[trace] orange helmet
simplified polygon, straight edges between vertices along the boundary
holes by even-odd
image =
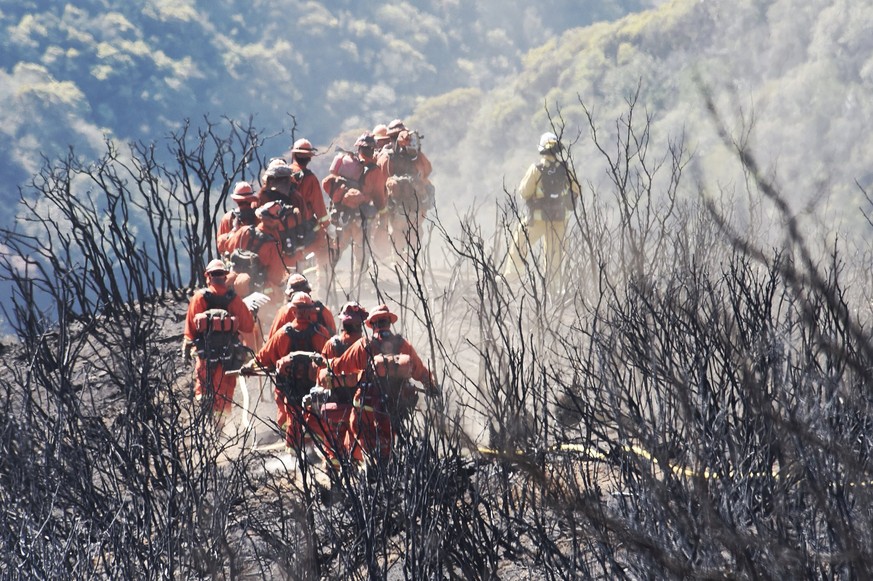
[[[369,315],[366,320],[367,325],[374,329],[378,321],[386,319],[390,320],[390,323],[395,323],[398,319],[397,315],[391,312],[385,303],[375,308]]]
[[[314,153],[318,151],[311,143],[308,139],[302,138],[294,142],[292,147],[291,152],[298,155],[298,156],[311,157]]]
[[[303,292],[310,293],[312,289],[308,280],[305,276],[299,273],[295,273],[290,275],[287,281],[285,292],[286,296],[291,297],[298,292]]]

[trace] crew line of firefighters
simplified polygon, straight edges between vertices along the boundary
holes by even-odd
[[[302,273],[309,257],[315,256],[317,277],[326,281],[326,269],[332,267],[345,249],[352,246],[362,265],[366,247],[376,248],[379,256],[413,243],[428,209],[433,205],[433,188],[428,179],[432,166],[419,148],[419,135],[397,120],[359,136],[354,152],[342,151],[332,162],[329,175],[320,182],[307,166],[317,151],[307,139],[296,140],[291,150],[292,164],[278,158],[270,160],[257,193],[248,182],[237,183],[231,197],[238,207],[222,217],[215,237],[220,258],[210,262],[205,269],[206,287],[194,293],[188,307],[182,352],[187,360],[195,360],[195,399],[211,403],[216,425],[222,429],[232,410],[237,375],[269,374],[277,406],[277,420],[290,451],[322,451],[328,466],[338,470],[342,457],[356,461],[387,459],[401,419],[415,407],[418,390],[432,396],[437,390],[433,377],[409,342],[391,330],[398,317],[383,304],[369,312],[356,302],[345,303],[338,314],[339,331],[330,310],[321,301],[313,301],[310,282]],[[259,322],[273,319],[267,334]],[[284,289],[286,303],[276,308]],[[415,380],[423,387],[417,388],[409,380]]]
[[[332,161],[328,176],[321,180],[307,167],[317,151],[308,139],[298,139],[292,146],[290,164],[281,158],[271,159],[263,175],[262,185],[257,192],[249,182],[237,182],[230,197],[238,206],[222,217],[216,235],[217,251],[237,277],[234,286],[243,295],[256,291],[278,296],[288,272],[315,272],[314,286],[324,291],[333,281],[330,273],[345,250],[353,247],[355,264],[363,271],[367,256],[390,256],[392,252],[417,243],[418,231],[434,200],[434,189],[429,179],[433,166],[421,150],[419,132],[408,129],[400,119],[386,125],[377,125],[372,132],[365,132],[355,141],[354,151],[341,151]]]
[[[252,359],[238,338],[240,334],[250,334],[255,326],[255,316],[229,281],[230,273],[221,259],[210,261],[205,271],[207,286],[192,296],[186,319],[183,350],[187,358],[195,359],[195,399],[211,403],[216,424],[220,429],[232,411],[236,372],[245,376],[267,372],[273,379],[278,425],[283,429],[287,449],[309,455],[315,451],[323,453],[328,466],[335,475],[345,459],[359,463],[367,460],[377,463],[388,459],[400,422],[416,406],[418,390],[432,396],[438,393],[435,380],[410,343],[391,329],[398,317],[382,304],[369,312],[356,302],[344,303],[337,317],[341,328],[333,329],[334,317],[325,305],[312,299],[308,280],[300,273],[289,276],[285,291],[288,301],[277,314],[270,335]],[[409,380],[416,380],[422,387],[416,387]],[[365,324],[372,332],[364,333]]]
[[[420,151],[417,135],[398,120],[362,135],[356,142],[357,152],[338,154],[322,184],[334,211],[328,215],[317,178],[306,168],[315,150],[306,139],[294,142],[291,166],[279,159],[269,163],[262,188],[256,195],[248,183],[237,184],[232,197],[240,207],[222,218],[217,237],[218,252],[227,258],[210,261],[205,272],[207,287],[195,293],[188,306],[182,353],[195,360],[195,398],[212,402],[212,412],[220,428],[232,410],[236,374],[268,373],[273,380],[278,422],[290,450],[305,451],[308,440],[317,440],[329,466],[337,468],[343,459],[383,461],[390,456],[392,443],[403,418],[416,406],[418,389],[428,395],[439,393],[433,377],[409,342],[391,330],[398,317],[382,304],[369,313],[355,301],[344,304],[337,317],[342,327],[337,331],[332,313],[322,302],[313,300],[309,281],[300,271],[300,257],[312,251],[320,264],[335,264],[337,247],[321,246],[313,233],[323,232],[321,239],[337,243],[339,250],[359,236],[358,246],[391,244],[391,251],[415,242],[418,227],[433,202],[433,189],[427,179],[432,167]],[[565,225],[580,195],[579,184],[565,158],[559,137],[546,131],[538,142],[539,160],[529,167],[518,189],[528,211],[519,224],[507,256],[504,277],[516,281],[526,267],[531,244],[542,241],[542,253],[532,260],[543,260],[549,284],[560,284]],[[273,318],[269,333],[263,336],[257,318]],[[280,297],[283,288],[287,302],[279,308],[270,297]],[[370,222],[386,226],[368,230]]]

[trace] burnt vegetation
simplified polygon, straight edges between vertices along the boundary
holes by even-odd
[[[569,229],[562,284],[548,284],[533,257],[519,280],[508,281],[499,273],[520,210],[509,195],[499,205],[498,227],[490,231],[470,211],[452,233],[436,215],[402,261],[373,279],[379,298],[399,302],[406,332],[441,381],[442,396],[422,403],[387,465],[363,475],[346,469],[330,491],[317,478],[318,468],[303,464],[298,473],[269,469],[274,457],[216,434],[207,412],[192,401],[190,371],[177,353],[187,290],[202,284],[199,274],[212,253],[214,224],[233,181],[260,173],[263,140],[254,128],[226,122],[182,130],[168,141],[178,166],[157,164],[152,145],[135,145],[123,153],[110,146],[99,162],[85,163],[73,156],[47,161],[22,196],[24,222],[3,234],[2,276],[13,292],[4,312],[20,341],[6,347],[0,381],[0,569],[4,578],[229,579],[760,578],[870,578],[873,560],[870,505],[871,351],[865,256],[853,256],[836,240],[824,254],[809,248],[777,187],[765,180],[750,153],[726,139],[749,176],[752,224],[771,206],[785,227],[778,245],[740,230],[729,217],[732,200],[703,188],[693,201],[681,196],[691,158],[680,139],[655,155],[647,119],[636,119],[632,102],[607,136],[591,114],[588,138],[609,164],[611,186],[594,192],[585,183]]]

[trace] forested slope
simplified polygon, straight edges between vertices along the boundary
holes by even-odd
[[[316,142],[326,143],[343,128],[366,126],[409,114],[420,99],[460,88],[490,89],[500,79],[518,73],[523,53],[573,27],[613,18],[650,6],[650,0],[619,0],[588,2],[549,0],[532,5],[517,0],[499,1],[334,2],[327,4],[303,0],[239,2],[235,1],[93,0],[51,4],[5,0],[0,3],[0,26],[4,39],[0,59],[1,133],[7,145],[0,154],[0,175],[6,183],[21,184],[38,168],[40,152],[54,158],[71,146],[88,157],[101,150],[103,133],[117,140],[159,140],[187,118],[201,124],[205,115],[243,120],[254,115],[259,126],[270,132],[291,129],[294,114],[301,130]],[[16,200],[14,188],[4,188],[3,201]],[[276,148],[287,147],[287,137]]]

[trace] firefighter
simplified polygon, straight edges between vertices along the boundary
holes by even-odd
[[[567,218],[580,194],[578,182],[566,162],[558,157],[563,148],[557,136],[550,131],[541,135],[538,147],[540,159],[529,167],[518,187],[518,192],[527,209],[525,220],[518,225],[503,274],[508,278],[518,278],[523,270],[529,249],[542,240],[542,250],[547,282],[558,282]]]
[[[272,158],[263,174],[263,184],[257,195],[257,205],[262,206],[272,201],[278,201],[293,207],[302,208],[304,204],[301,196],[296,192],[295,185],[292,179],[293,171],[283,158]]]
[[[413,346],[401,335],[393,333],[391,327],[399,318],[383,304],[369,312],[366,323],[372,330],[372,337],[362,337],[331,363],[331,372],[335,375],[359,375],[359,386],[354,395],[354,409],[351,415],[350,426],[351,440],[363,449],[357,455],[381,463],[389,458],[393,443],[404,417],[414,408],[417,401],[417,392],[408,380],[413,379],[423,384],[425,392],[431,396],[439,392],[431,373],[421,360]]]
[[[434,204],[434,188],[429,177],[432,172],[432,165],[426,155],[421,151],[419,134],[415,131],[408,129],[401,120],[396,119],[388,125],[388,135],[392,141],[381,150],[377,162],[385,177],[386,198],[387,204],[373,244],[380,256],[395,249],[404,250],[408,245],[414,247],[418,244],[420,229],[428,211]]]
[[[236,381],[236,376],[228,375],[224,371],[237,369],[243,362],[243,354],[238,334],[251,332],[254,324],[253,317],[243,301],[227,283],[228,271],[223,261],[216,259],[208,263],[205,272],[207,287],[194,293],[189,303],[183,337],[183,353],[187,361],[195,357],[195,400],[200,401],[211,396],[213,413],[217,428],[222,429],[231,410]]]
[[[285,435],[286,447],[301,454],[306,450],[308,435],[305,426],[303,399],[315,384],[322,350],[330,337],[329,331],[315,322],[316,310],[311,298],[305,291],[293,294],[290,302],[294,319],[270,337],[251,362],[241,368],[240,373],[250,375],[258,368],[276,372],[274,392],[277,408],[277,422]]]
[[[335,234],[335,229],[331,227],[320,180],[308,167],[310,162],[317,151],[306,138],[296,140],[291,149],[292,161],[292,181],[297,192],[302,199],[303,205],[301,212],[304,230],[300,242],[301,247],[295,262],[304,261],[312,253],[317,267],[316,272],[319,281],[327,281],[327,270],[329,266],[328,239]],[[297,264],[297,270],[302,271],[302,264]]]
[[[231,198],[237,205],[235,209],[228,211],[220,220],[216,236],[217,249],[220,256],[230,252],[229,245],[229,240],[233,233],[242,227],[246,226],[255,225],[257,221],[254,204],[257,198],[250,183],[245,181],[239,181],[234,187]]]
[[[264,293],[273,298],[279,296],[288,274],[288,270],[282,250],[281,241],[283,232],[287,231],[288,213],[294,215],[292,221],[298,219],[292,207],[273,201],[257,208],[256,215],[258,220],[256,224],[240,228],[228,239],[227,246],[231,252],[229,260],[232,264],[232,271],[250,275],[249,287],[245,289],[240,282],[235,282],[238,292],[245,294],[255,291]],[[233,253],[237,250],[254,254],[246,257],[250,263],[237,265],[237,258]]]
[[[348,302],[340,309],[339,318],[341,325],[339,332],[326,343],[322,351],[322,355],[327,363],[327,367],[319,370],[318,381],[325,401],[318,406],[319,419],[318,430],[322,440],[325,457],[334,474],[339,470],[342,456],[351,457],[361,460],[361,449],[355,447],[354,440],[349,433],[354,394],[358,381],[358,374],[335,374],[330,371],[330,362],[339,357],[353,344],[363,337],[363,325],[369,314],[358,302]]]
[[[388,128],[386,124],[379,123],[373,128],[372,132],[375,142],[375,152],[377,156],[391,141],[391,138],[388,134]]]
[[[341,253],[354,242],[356,251],[355,262],[363,266],[370,247],[371,229],[377,215],[385,206],[385,175],[379,167],[375,157],[375,141],[372,135],[368,132],[361,135],[355,142],[356,151],[339,153],[332,162],[329,175],[321,182],[334,206],[334,214],[333,219],[338,232],[336,261]]]
[[[297,273],[293,273],[288,278],[285,289],[285,294],[287,298],[287,302],[277,312],[270,329],[268,337],[273,335],[277,331],[292,320],[292,306],[290,302],[293,295],[298,292],[305,292],[311,295],[312,289],[308,280],[304,275]],[[328,329],[331,334],[336,333],[336,326],[333,313],[330,310],[322,301],[313,299],[317,314],[316,317],[316,322]]]

